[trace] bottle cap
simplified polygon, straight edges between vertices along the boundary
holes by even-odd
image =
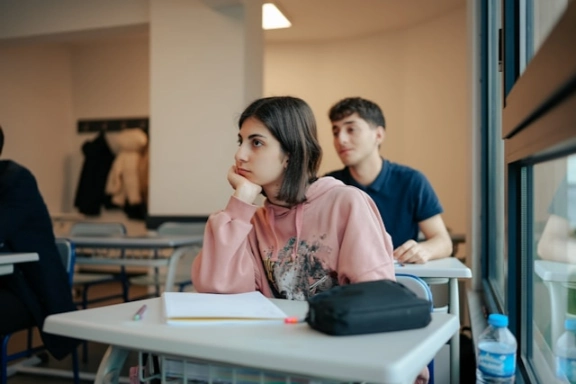
[[[490,314],[488,318],[488,324],[489,324],[495,327],[504,327],[508,326],[508,318],[506,315],[500,314]]]
[[[565,322],[565,330],[573,332],[576,332],[576,319],[566,319]]]

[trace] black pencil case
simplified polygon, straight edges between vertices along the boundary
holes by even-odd
[[[424,327],[431,322],[431,302],[425,299],[417,297],[415,293],[400,283],[389,280],[378,280],[334,287],[309,299],[309,310],[306,317],[306,322],[314,329],[330,335],[354,335],[404,330]]]

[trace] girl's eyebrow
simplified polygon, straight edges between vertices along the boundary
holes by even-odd
[[[249,135],[247,139],[260,138],[266,138],[266,136],[261,134],[255,133],[250,135]],[[241,135],[239,133],[238,135],[238,139],[241,140],[243,139]]]

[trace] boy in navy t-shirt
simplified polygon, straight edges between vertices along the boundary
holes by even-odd
[[[363,98],[346,98],[335,104],[329,111],[329,117],[331,121],[335,148],[345,168],[326,174],[340,180],[347,184],[358,187],[371,196],[379,210],[387,230],[392,237],[395,259],[403,263],[423,263],[429,260],[450,256],[452,252],[452,242],[441,215],[443,209],[431,185],[422,173],[412,168],[385,160],[380,156],[379,148],[385,137],[385,123],[383,113],[377,104]],[[419,230],[423,233],[426,241],[417,242]]]

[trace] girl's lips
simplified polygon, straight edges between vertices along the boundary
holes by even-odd
[[[247,173],[249,173],[249,171],[239,168],[238,167],[237,172],[238,174],[243,175]]]

